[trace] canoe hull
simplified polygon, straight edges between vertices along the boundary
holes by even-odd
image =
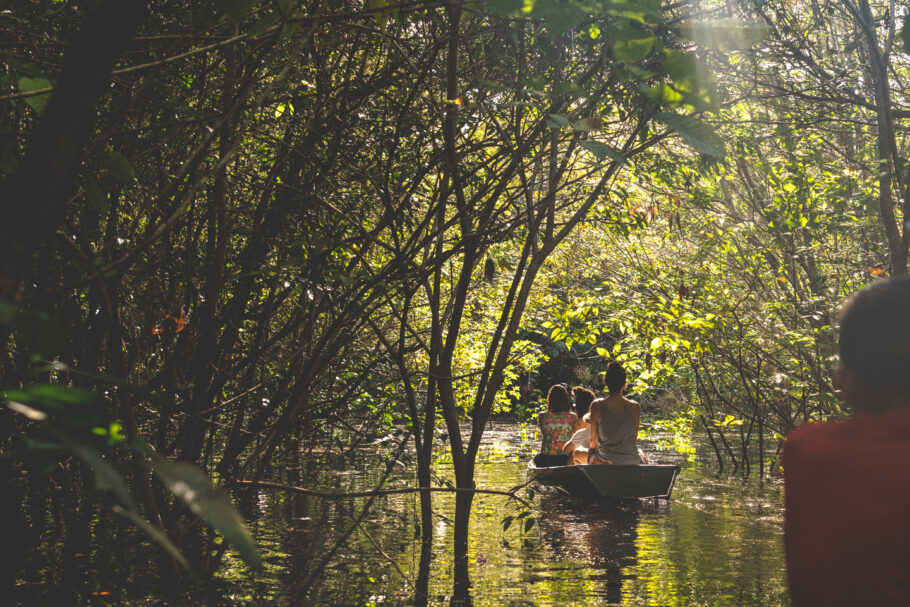
[[[536,480],[544,484],[560,486],[573,495],[585,495],[597,497],[626,498],[643,498],[650,497],[669,498],[679,471],[679,465],[560,465],[559,457],[538,455],[529,462],[529,470]]]

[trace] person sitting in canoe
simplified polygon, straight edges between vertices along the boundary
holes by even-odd
[[[605,382],[609,395],[592,403],[590,413],[589,464],[638,465],[642,463],[642,457],[637,446],[640,417],[640,404],[624,397],[623,392],[627,385],[627,372],[616,360],[608,363],[605,375]]]
[[[845,404],[853,411],[853,418],[802,425],[791,432],[784,443],[782,457],[785,501],[784,540],[789,591],[793,606],[910,605],[910,368],[910,277],[880,280],[851,297],[842,307],[839,335],[840,368],[835,371],[835,383]]]
[[[547,411],[539,413],[538,422],[542,438],[541,453],[547,455],[560,455],[565,444],[572,435],[572,429],[577,418],[571,410],[571,398],[565,386],[557,383],[550,388],[547,398]]]
[[[589,414],[590,405],[595,399],[595,394],[589,389],[576,385],[572,390],[575,402],[577,419],[573,427],[574,432],[563,448],[563,453],[568,456],[568,464],[586,464],[589,452],[590,433]]]

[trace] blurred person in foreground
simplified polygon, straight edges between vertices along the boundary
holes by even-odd
[[[790,594],[794,607],[821,605],[910,605],[910,277],[879,281],[849,298],[842,308],[839,343],[840,365],[835,377],[843,401],[854,411],[852,419],[808,424],[792,431],[785,443],[782,458],[785,482],[785,547]]]

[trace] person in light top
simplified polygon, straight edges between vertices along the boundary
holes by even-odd
[[[575,402],[577,419],[573,428],[574,432],[571,438],[564,446],[563,453],[568,456],[568,464],[586,464],[589,451],[589,444],[590,428],[588,412],[591,404],[595,399],[595,394],[589,389],[576,385],[572,390]]]

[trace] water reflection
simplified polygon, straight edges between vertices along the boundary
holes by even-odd
[[[559,496],[547,496],[541,500],[541,539],[557,554],[562,553],[568,562],[586,564],[578,570],[592,583],[589,599],[605,605],[622,604],[624,580],[634,577],[634,570],[637,563],[637,551],[636,544],[640,513],[645,503],[638,501],[624,501],[608,500],[597,502],[569,499]],[[547,572],[541,572],[542,578]]]
[[[673,500],[589,501],[574,499],[546,490],[536,496],[527,517],[536,521],[526,529],[522,519],[503,531],[503,516],[520,514],[521,506],[500,496],[476,495],[473,508],[471,540],[460,564],[452,553],[453,494],[434,494],[436,518],[432,544],[422,549],[416,527],[420,507],[416,494],[381,498],[359,526],[353,521],[363,500],[337,505],[310,498],[270,495],[256,532],[269,564],[264,597],[276,604],[473,605],[787,605],[781,535],[781,484],[716,474],[707,450],[703,456],[653,449],[647,453],[652,461],[682,464]],[[526,463],[536,445],[522,439],[517,426],[497,426],[486,436],[477,470],[477,486],[504,490],[526,480]],[[370,474],[325,475],[303,483],[361,490],[371,484]],[[251,583],[222,577],[223,589],[250,591]],[[320,569],[324,553],[340,546],[332,561]],[[448,467],[440,450],[436,469],[445,476]],[[402,482],[413,482],[403,470]]]

